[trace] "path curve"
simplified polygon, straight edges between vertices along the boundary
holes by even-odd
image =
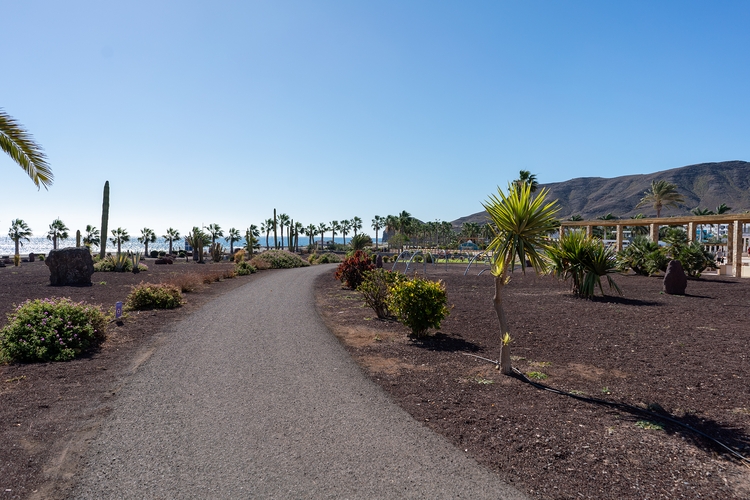
[[[313,281],[318,274],[331,271],[330,265],[297,269],[273,271],[205,305],[166,332],[150,359],[125,383],[97,438],[92,442],[72,499],[210,498],[525,498],[398,407],[364,375],[318,318],[313,297]]]

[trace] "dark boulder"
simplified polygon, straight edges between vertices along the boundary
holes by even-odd
[[[160,265],[169,264],[173,264],[173,259],[169,257],[161,257],[163,258],[158,258],[155,260],[155,264]]]
[[[54,286],[64,286],[68,285],[81,286],[91,286],[91,277],[94,271],[93,260],[89,249],[85,248],[64,248],[66,249],[52,250],[44,261],[50,270],[50,283]]]
[[[380,254],[378,254],[376,258],[376,268],[379,269],[383,268],[383,256]]]
[[[676,295],[684,295],[687,285],[687,278],[681,263],[679,260],[673,260],[669,262],[663,281],[663,289],[664,293]]]

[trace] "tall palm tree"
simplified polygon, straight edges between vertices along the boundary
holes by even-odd
[[[331,221],[329,229],[332,231],[332,241],[335,246],[335,236],[338,231],[340,231],[341,227],[339,221],[335,220]]]
[[[410,213],[406,211],[402,211],[397,217],[398,231],[402,234],[407,234],[410,226],[412,225],[413,219]]]
[[[579,214],[574,214],[567,220],[572,221],[583,221],[583,217]]]
[[[238,229],[234,228],[230,228],[224,241],[228,241],[230,245],[230,257],[234,255],[233,246],[234,242],[241,241],[242,237]]]
[[[317,233],[317,228],[318,227],[313,224],[309,224],[305,229],[304,233],[308,236],[309,240],[308,244],[311,248],[314,243],[314,238]]]
[[[86,234],[83,240],[84,245],[90,249],[93,246],[99,246],[101,241],[100,236],[100,231],[95,227],[91,225],[87,225],[85,229]]]
[[[385,231],[390,235],[394,234],[398,227],[398,218],[393,215],[389,215],[385,217]]]
[[[351,220],[351,224],[353,232],[355,237],[359,233],[357,232],[361,230],[363,226],[363,222],[361,218],[357,216],[354,216]]]
[[[512,270],[516,258],[520,259],[524,273],[523,263],[528,260],[537,272],[541,273],[547,270],[547,261],[543,255],[545,250],[551,246],[547,234],[555,229],[557,221],[555,216],[559,209],[556,201],[547,203],[548,189],[541,189],[537,196],[532,196],[531,187],[528,183],[519,184],[514,183],[509,185],[507,194],[498,188],[498,195],[490,195],[489,200],[483,203],[484,208],[488,212],[495,230],[495,236],[488,248],[493,252],[492,261],[492,272],[495,283],[494,308],[500,324],[502,338],[501,359],[501,369],[504,374],[512,374],[512,366],[510,356],[510,333],[502,298],[502,290],[509,278],[508,273]]]
[[[35,142],[30,134],[17,122],[0,107],[0,149],[6,153],[26,172],[37,187],[44,186],[46,190],[53,182],[54,178],[42,148]]]
[[[321,222],[318,226],[317,228],[317,232],[320,233],[321,237],[321,249],[325,248],[324,243],[324,233],[329,230],[329,229],[325,223]]]
[[[128,242],[130,240],[130,236],[126,230],[120,227],[116,229],[111,230],[112,238],[109,239],[112,243],[117,245],[117,249],[118,256],[121,252],[121,247],[122,243]]]
[[[275,225],[274,219],[269,218],[264,221],[261,225],[260,230],[261,232],[265,232],[266,246],[266,250],[270,249],[269,248],[269,233],[274,229]]]
[[[68,233],[69,229],[63,222],[61,219],[57,218],[49,226],[49,230],[47,235],[47,239],[53,241],[53,249],[57,249],[57,244],[59,240],[63,241],[69,237]]]
[[[732,208],[727,206],[724,202],[720,206],[716,207],[716,214],[719,215],[729,212]],[[717,237],[719,237],[719,234],[720,224],[717,224]],[[721,242],[721,238],[719,238],[720,240]]]
[[[536,192],[538,188],[538,183],[535,174],[531,174],[531,172],[526,170],[521,170],[519,173],[519,179],[515,180],[513,184],[519,185],[524,184],[528,184],[532,193]]]
[[[16,266],[20,259],[20,251],[19,247],[23,246],[22,239],[28,242],[33,233],[27,224],[21,219],[14,219],[12,222],[8,235],[10,239],[14,241],[15,245],[15,258]]]
[[[677,192],[677,186],[664,180],[653,180],[650,189],[645,192],[643,197],[636,206],[636,208],[643,206],[653,206],[657,213],[656,218],[660,217],[661,211],[663,207],[670,207],[677,208],[678,204],[684,202],[684,197]]]
[[[294,249],[295,251],[299,251],[299,235],[300,233],[304,234],[304,227],[302,223],[300,222],[295,222],[294,225]]]
[[[352,227],[352,222],[349,220],[342,220],[341,223],[340,227],[343,235],[343,244],[346,245],[346,236],[351,229]]]
[[[208,226],[203,228],[207,230],[207,232],[211,239],[211,244],[214,245],[217,239],[224,236],[224,232],[221,228],[219,224],[213,224],[213,223]]]
[[[260,233],[259,229],[256,225],[252,224],[246,229],[245,238],[245,248],[247,252],[252,256],[255,248],[259,248],[259,241]]]
[[[610,213],[605,214],[605,215],[597,217],[597,220],[609,221],[610,220],[615,220],[618,218],[615,216],[611,213]],[[607,226],[603,226],[603,239],[606,240],[608,235],[608,231]]]
[[[385,228],[385,219],[379,215],[375,215],[371,222],[372,222],[372,227],[375,231],[376,235],[375,242],[375,247],[377,251],[378,245],[378,234],[379,230]]]
[[[641,225],[634,226],[628,226],[631,230],[631,234],[636,235],[646,235],[649,233],[649,229],[645,226]],[[644,215],[640,213],[629,218],[635,220],[643,219]]]
[[[171,255],[173,252],[173,241],[179,240],[180,236],[179,231],[170,227],[167,230],[165,235],[163,235],[163,238],[168,241],[169,245],[169,254]]]
[[[157,237],[155,233],[152,229],[148,228],[143,228],[141,231],[141,236],[136,239],[141,243],[144,244],[144,257],[149,255],[148,250],[148,244],[155,242]]]
[[[288,226],[290,221],[290,219],[289,215],[288,215],[284,213],[278,215],[278,223],[280,227],[281,237],[281,248],[285,247],[284,246],[284,228]]]

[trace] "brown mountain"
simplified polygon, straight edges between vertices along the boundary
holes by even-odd
[[[626,218],[641,213],[647,216],[656,216],[655,209],[647,206],[635,208],[653,180],[664,180],[677,185],[678,192],[683,195],[685,202],[678,208],[664,208],[661,216],[688,215],[693,208],[699,207],[713,210],[723,203],[732,208],[731,212],[742,212],[750,209],[750,163],[743,161],[729,161],[723,162],[698,164],[647,174],[623,176],[609,179],[596,177],[578,178],[563,182],[539,185],[550,189],[549,200],[557,199],[561,207],[558,217],[565,220],[577,214],[588,220],[611,213],[618,218]],[[483,211],[454,220],[452,224],[459,227],[465,222],[486,223],[487,213]]]

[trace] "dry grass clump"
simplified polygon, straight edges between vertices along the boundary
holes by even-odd
[[[176,275],[162,282],[177,287],[182,293],[192,292],[199,288],[204,281],[201,275],[197,273],[187,273]]]
[[[269,261],[255,256],[250,260],[250,264],[258,270],[266,270],[271,269],[272,265]]]

